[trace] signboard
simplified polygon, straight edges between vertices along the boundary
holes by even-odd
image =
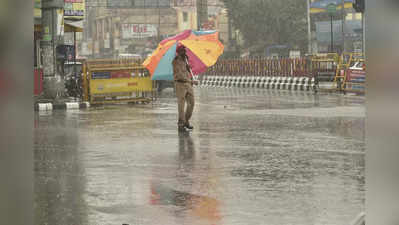
[[[108,8],[167,8],[171,7],[171,0],[107,0],[107,4],[106,2]]]
[[[74,19],[79,20],[83,19],[85,11],[85,0],[64,0],[64,14],[65,18],[70,19]],[[34,17],[37,18],[42,18],[41,11],[42,0],[33,0],[34,2]]]
[[[34,18],[41,18],[41,0],[34,0]]]
[[[65,18],[72,19],[83,19],[85,11],[85,7],[84,0],[64,0],[64,12]]]
[[[148,91],[152,91],[152,81],[150,77],[129,77],[131,78],[108,79],[95,79],[90,81],[90,94],[95,95],[100,95],[118,93],[129,93],[138,91],[143,92]],[[111,72],[102,72],[107,74]]]
[[[326,13],[328,10],[328,5],[331,4],[335,4],[337,10],[341,10],[342,8],[342,4],[343,0],[313,0],[310,6],[310,12],[313,13]],[[354,0],[344,0],[344,8],[347,9],[353,8],[353,4]]]
[[[327,11],[330,15],[334,15],[336,13],[337,9],[337,8],[336,4],[332,3],[331,3],[327,5]]]
[[[153,37],[157,36],[157,26],[152,24],[122,24],[122,38],[125,39],[137,39]]]
[[[111,77],[111,72],[92,72],[92,76],[91,79],[110,79]]]

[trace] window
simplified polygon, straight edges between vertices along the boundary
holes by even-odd
[[[184,22],[188,22],[188,13],[187,12],[183,12],[183,20]]]

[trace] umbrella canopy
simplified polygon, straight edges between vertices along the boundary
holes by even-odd
[[[176,55],[176,50],[178,46],[182,46],[186,47],[186,51],[193,74],[199,74],[205,72],[207,68],[215,64],[218,58],[223,52],[224,48],[223,44],[219,41],[218,36],[219,35],[217,31],[195,31],[187,30],[177,35],[166,39],[161,42],[151,56],[146,59],[143,64],[149,71],[153,80],[173,80],[173,69],[172,62]]]

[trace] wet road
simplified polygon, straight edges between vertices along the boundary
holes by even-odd
[[[197,89],[196,94],[196,105],[192,123],[196,130],[190,134],[178,135],[176,127],[176,101],[169,89],[152,105],[116,105],[77,111],[56,111],[48,113],[37,113],[35,123],[36,225],[119,225],[123,224],[138,225],[275,225],[347,225],[364,207],[364,147],[364,99],[360,97],[346,97],[335,95],[281,92],[268,90],[215,89]]]

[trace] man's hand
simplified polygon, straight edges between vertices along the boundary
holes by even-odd
[[[198,85],[199,83],[199,81],[197,80],[193,80],[192,83],[194,85]]]

